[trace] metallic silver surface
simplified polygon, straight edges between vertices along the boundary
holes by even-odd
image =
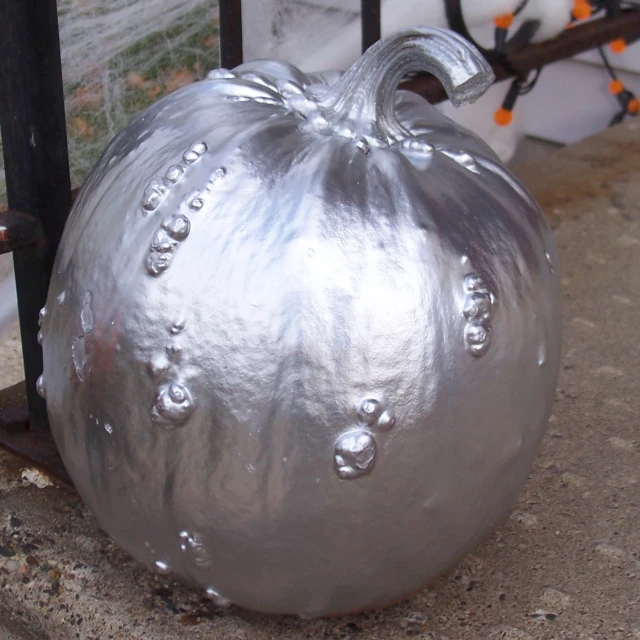
[[[42,321],[46,399],[54,436],[71,477],[106,531],[126,550],[153,569],[201,587],[221,607],[231,603],[263,611],[316,616],[385,605],[419,589],[469,551],[504,517],[527,476],[552,407],[560,354],[560,300],[556,250],[550,229],[533,199],[484,144],[413,94],[394,91],[402,75],[421,68],[436,73],[456,101],[473,100],[492,80],[486,63],[458,36],[436,29],[415,29],[374,45],[348,73],[307,77],[289,65],[266,60],[212,73],[206,81],[179,90],[142,113],[112,142],[82,188],[64,232]]]

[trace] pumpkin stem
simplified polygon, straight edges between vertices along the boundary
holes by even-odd
[[[395,115],[395,93],[399,83],[408,73],[421,72],[431,73],[442,83],[451,102],[456,106],[475,101],[488,89],[495,79],[492,69],[476,48],[453,31],[430,27],[422,27],[401,31],[376,43],[366,51],[320,101],[318,105],[326,129],[347,137],[357,139],[363,138],[378,145],[393,143],[410,135],[400,124]]]

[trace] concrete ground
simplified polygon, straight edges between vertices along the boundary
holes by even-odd
[[[640,122],[632,121],[577,145],[558,151],[516,171],[537,197],[554,226],[562,260],[560,275],[564,294],[564,355],[554,412],[532,474],[510,516],[486,543],[433,585],[410,600],[381,611],[339,619],[304,621],[288,617],[269,617],[236,609],[218,610],[195,591],[147,571],[123,553],[102,533],[73,490],[28,472],[28,464],[0,450],[0,620],[16,637],[44,639],[182,639],[250,640],[328,638],[336,640],[421,638],[431,640],[640,640],[640,397],[637,390],[640,362]],[[5,360],[17,347],[10,341],[2,346],[1,388],[15,380]]]

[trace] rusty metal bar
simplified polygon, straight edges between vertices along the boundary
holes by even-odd
[[[42,242],[14,252],[14,265],[17,289],[30,425],[34,430],[48,430],[45,402],[37,394],[35,388],[36,379],[42,372],[42,352],[37,341],[39,309],[44,306],[56,251],[71,204],[71,195],[56,0],[0,0],[0,23],[2,30],[0,41],[0,115],[9,209],[30,214],[42,224]]]
[[[242,22],[242,11],[241,0],[219,0],[220,47],[220,64],[222,68],[231,69],[243,63]]]
[[[361,0],[361,14],[362,52],[366,51],[367,49],[381,38],[381,0]]]
[[[629,44],[640,37],[640,10],[623,10],[618,18],[605,17],[572,27],[554,39],[540,44],[530,45],[518,50],[507,48],[509,64],[499,61],[492,62],[497,81],[505,80],[519,73],[524,74],[547,65],[579,54],[599,46],[603,46],[619,38],[623,38]],[[439,103],[447,98],[441,83],[431,76],[419,76],[403,82],[401,88],[413,91],[433,103]]]
[[[7,253],[23,249],[31,245],[37,245],[40,241],[42,237],[42,226],[38,219],[28,214],[12,210],[0,211],[0,254]]]
[[[57,450],[54,440],[50,432],[35,431],[30,428],[25,383],[23,382],[0,391],[0,445],[25,458],[29,464],[34,464],[54,474],[71,486],[71,481]]]
[[[0,254],[8,253],[30,248],[41,243],[43,238],[42,223],[35,217],[20,211],[10,210],[0,211]],[[76,188],[71,191],[71,198],[72,204],[76,199],[80,188]]]

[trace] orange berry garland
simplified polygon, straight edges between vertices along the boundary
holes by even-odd
[[[494,24],[497,28],[504,29],[509,29],[513,23],[514,17],[512,13],[505,13],[499,15],[494,18]]]
[[[592,8],[587,0],[576,0],[573,8],[572,13],[573,17],[577,20],[585,20],[590,18],[592,14]]]
[[[494,118],[495,123],[500,126],[508,126],[512,123],[513,119],[513,111],[503,108],[499,108],[495,113]]]
[[[617,80],[612,80],[609,85],[609,90],[613,95],[617,95],[623,92],[624,90],[624,85],[620,81],[616,79]]]
[[[617,54],[623,53],[626,49],[626,43],[624,39],[620,38],[611,42],[609,46],[610,46],[611,51]]]

